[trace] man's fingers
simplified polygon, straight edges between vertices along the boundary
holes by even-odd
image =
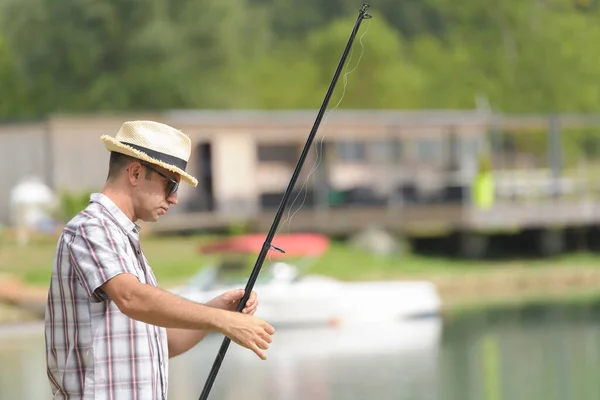
[[[251,314],[255,312],[257,308],[257,306],[255,305],[250,305],[252,306],[247,306],[242,312],[246,314]]]
[[[239,321],[240,325],[234,324],[231,326],[233,329],[230,337],[237,343],[256,353],[261,359],[266,360],[265,351],[269,349],[272,341],[271,335],[275,332],[274,328],[269,324],[252,316],[243,316],[239,315],[234,318]]]
[[[260,349],[255,343],[251,348],[262,360],[266,360],[267,358],[265,352]]]
[[[260,335],[262,339],[268,343],[272,343],[272,336],[265,332],[261,332]]]
[[[275,333],[275,329],[269,324],[265,322],[265,326],[264,328],[267,333],[271,335]]]
[[[266,340],[259,338],[256,341],[257,346],[261,349],[263,350],[267,350],[270,346],[268,342]]]

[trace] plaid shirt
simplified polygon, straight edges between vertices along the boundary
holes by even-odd
[[[46,311],[45,328],[47,371],[54,399],[109,400],[150,400],[167,399],[168,351],[166,329],[134,320],[123,314],[99,287],[110,279],[121,273],[132,273],[142,282],[157,286],[156,279],[140,248],[139,237],[140,227],[135,224],[106,196],[96,193],[91,196],[90,204],[66,225],[59,240],[53,268]]]

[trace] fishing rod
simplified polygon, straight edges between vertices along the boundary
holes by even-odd
[[[252,271],[246,286],[244,295],[240,301],[236,311],[241,312],[244,308],[260,272],[263,263],[269,250],[273,249],[282,252],[286,252],[271,245],[272,241],[292,192],[317,132],[325,111],[327,107],[347,58],[358,31],[363,20],[373,18],[367,11],[370,4],[363,4],[362,8],[359,12],[357,19],[327,92],[319,111],[311,131],[295,168],[288,186],[282,198],[272,224]],[[231,340],[229,337],[225,337],[211,369],[209,375],[199,399],[203,400],[207,399],[220,367],[230,344]]]

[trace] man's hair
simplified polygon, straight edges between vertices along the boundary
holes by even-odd
[[[109,162],[109,169],[108,173],[107,180],[112,180],[118,177],[121,172],[127,165],[136,160],[136,159],[130,156],[121,153],[115,152],[111,152]]]

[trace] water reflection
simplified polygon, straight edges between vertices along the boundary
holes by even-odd
[[[433,319],[406,324],[373,325],[360,327],[278,330],[266,361],[262,361],[253,353],[234,344],[230,347],[211,392],[211,398],[227,400],[231,399],[264,400],[337,399],[354,400],[370,398],[387,399],[436,399],[437,352],[441,329],[441,321]],[[0,399],[51,399],[46,378],[42,327],[38,325],[26,330],[2,330],[0,337]],[[207,338],[193,350],[172,360],[170,366],[169,399],[198,399],[223,337],[214,335]]]
[[[526,315],[520,314],[508,315],[495,322],[488,322],[486,317],[466,319],[446,327],[440,357],[441,386],[444,391],[443,399],[452,400],[570,400],[600,399],[600,381],[596,378],[600,365],[600,322],[593,314],[577,313],[570,315],[568,310],[556,309],[542,315]]]
[[[600,398],[600,381],[596,376],[600,366],[600,318],[595,315],[570,311],[547,312],[540,315],[516,314],[492,320],[486,315],[446,322],[443,328],[434,320],[411,324],[370,326],[339,329],[278,330],[267,361],[263,361],[250,352],[232,343],[211,393],[210,399],[234,400],[306,400],[358,400],[369,399],[388,400],[583,400]],[[28,329],[0,329],[0,399],[49,399],[41,325]],[[169,398],[179,400],[198,399],[222,338],[214,334],[192,351],[171,361]]]
[[[215,398],[227,400],[240,398],[268,400],[333,399],[364,399],[374,397],[380,399],[435,399],[435,388],[437,376],[437,351],[441,328],[440,321],[432,319],[404,324],[375,325],[342,329],[321,329],[279,330],[276,334],[266,362],[261,360],[252,353],[237,346],[230,347],[211,393]],[[215,335],[193,351],[173,360],[171,364],[172,371],[177,371],[171,380],[170,395],[177,399],[198,398],[223,338]]]
[[[0,331],[0,399],[4,400],[31,399],[44,399],[51,398],[49,386],[47,382],[45,365],[45,353],[43,337],[43,326],[39,324],[17,327],[3,327]]]

